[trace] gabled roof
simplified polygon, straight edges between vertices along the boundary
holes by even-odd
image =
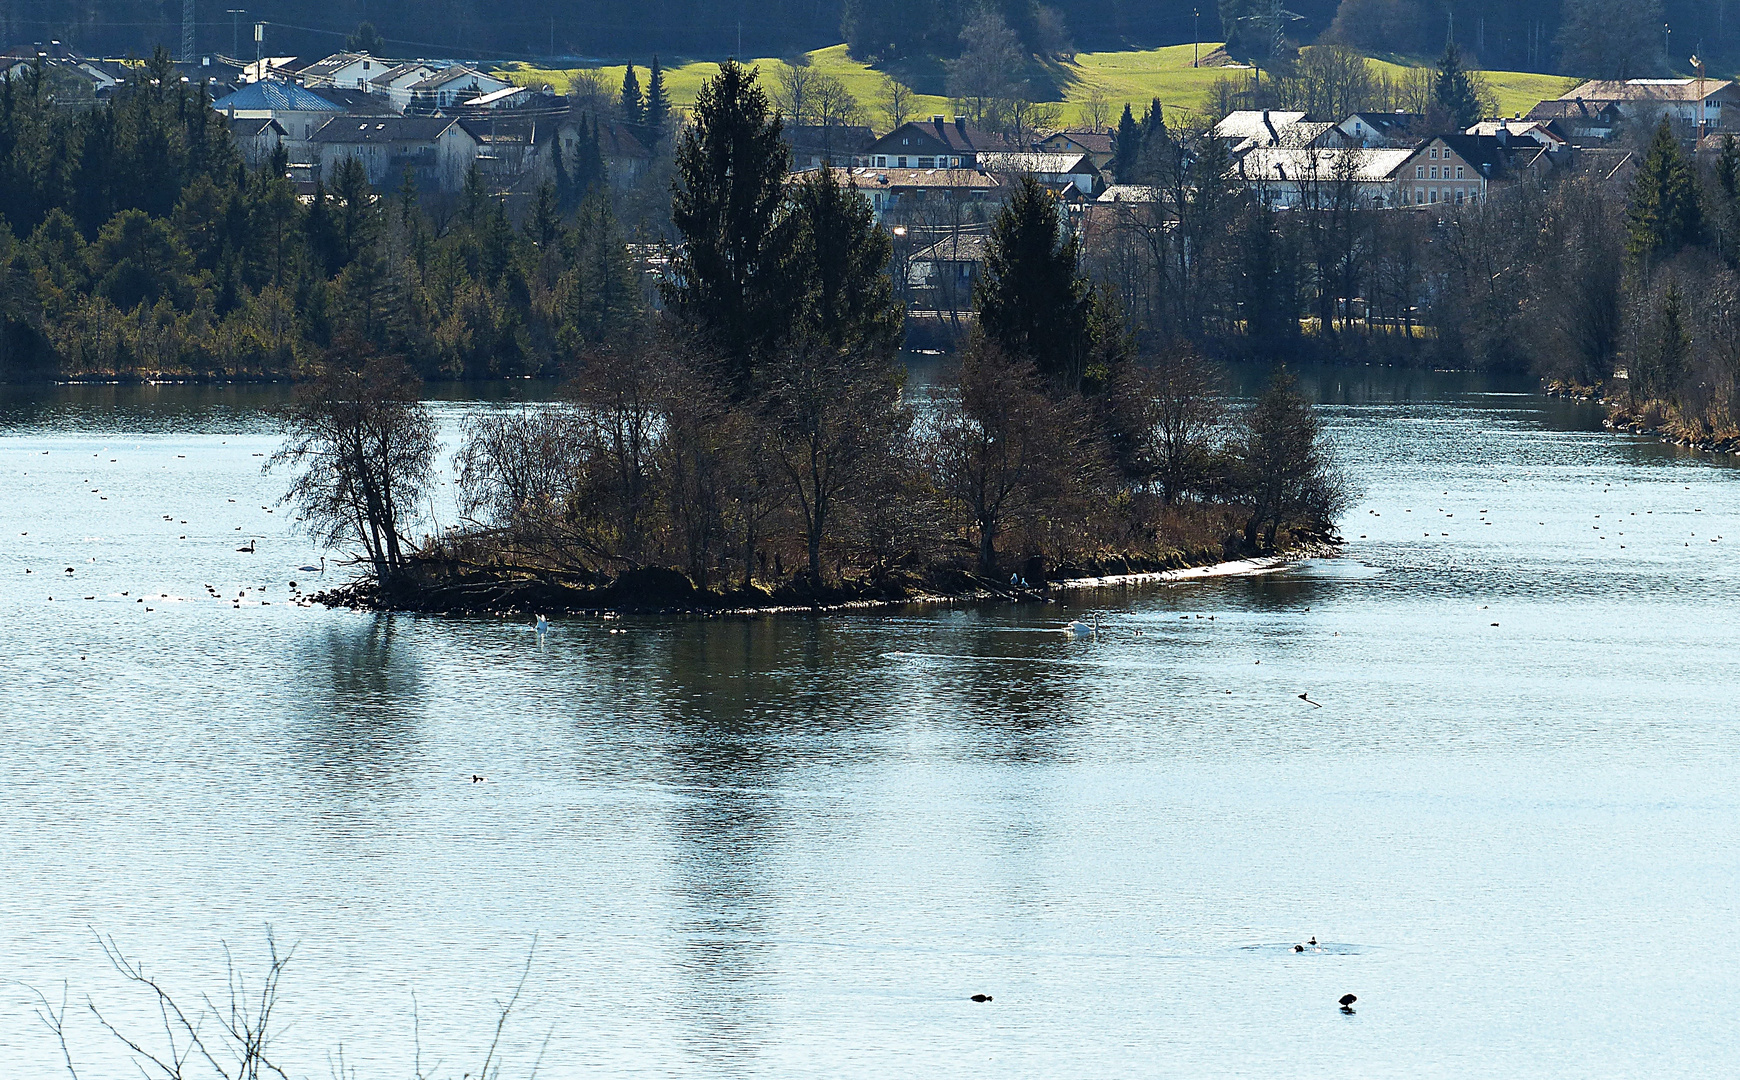
[[[1307,120],[1308,114],[1301,111],[1261,110],[1240,110],[1230,113],[1215,125],[1212,131],[1213,137],[1237,141],[1251,140],[1258,146],[1278,145],[1287,140],[1283,133],[1285,129]]]
[[[1485,175],[1490,177],[1503,169],[1506,156],[1505,149],[1494,135],[1474,135],[1457,133],[1440,135],[1436,138],[1441,141],[1465,161]]]
[[[312,137],[312,141],[317,143],[351,145],[405,142],[433,142],[459,122],[451,117],[392,116],[364,118],[340,117],[326,122]]]
[[[1349,115],[1340,125],[1344,128],[1355,121],[1376,133],[1386,135],[1398,135],[1424,119],[1423,114],[1397,112],[1357,112]]]
[[[1579,99],[1546,100],[1539,102],[1526,114],[1525,119],[1535,121],[1564,120],[1585,123],[1609,123],[1616,119],[1619,111],[1616,102]]]
[[[340,52],[327,57],[301,69],[300,74],[306,82],[331,77],[346,66],[365,59],[374,59],[366,53],[348,52]]]
[[[413,61],[396,65],[369,80],[371,85],[386,87],[412,73],[433,72],[441,69],[441,65],[433,64],[423,61]],[[417,82],[428,76],[419,73]]]
[[[983,151],[1018,151],[1023,148],[1014,141],[999,133],[988,132],[958,117],[951,122],[939,115],[925,121],[908,121],[877,140],[866,151],[880,154],[899,153],[904,149],[910,152],[915,151],[915,147],[903,147],[898,139],[920,137],[942,145],[952,154],[967,156]]]
[[[650,159],[651,154],[636,136],[625,126],[614,121],[604,120],[598,122],[598,142],[601,155],[607,159],[625,159],[629,158]]]
[[[1111,154],[1115,152],[1115,133],[1085,129],[1062,129],[1049,134],[1044,141],[1055,139],[1065,139],[1089,153],[1098,154]]]
[[[1590,80],[1561,96],[1560,100],[1588,99],[1627,102],[1694,102],[1717,96],[1733,97],[1734,84],[1730,80],[1685,78],[1681,79],[1636,79],[1620,81]]]
[[[510,115],[502,118],[486,117],[469,117],[458,120],[461,127],[481,145],[543,145],[556,135],[557,124],[552,118],[518,118]]]
[[[1499,118],[1494,120],[1484,120],[1466,129],[1463,134],[1494,137],[1502,135],[1513,141],[1527,140],[1548,145],[1560,145],[1567,141],[1541,121]]]
[[[980,153],[977,163],[981,169],[998,172],[1069,175],[1097,172],[1088,153],[1079,151],[1071,153],[1004,152]]]
[[[302,86],[274,80],[266,80],[249,84],[213,103],[213,108],[220,112],[260,111],[265,110],[287,112],[344,112],[344,107]]]
[[[1303,179],[1313,179],[1320,183],[1334,183],[1344,178],[1361,183],[1388,181],[1404,163],[1413,157],[1416,151],[1408,149],[1391,149],[1259,147],[1242,157],[1235,167],[1235,175],[1248,181],[1297,182]]]
[[[1114,184],[1107,187],[1098,197],[1096,201],[1102,203],[1129,203],[1133,204],[1156,203],[1161,201],[1162,193],[1160,188],[1148,185],[1122,184]]]
[[[465,65],[457,64],[447,67],[427,78],[412,85],[412,91],[436,91],[453,82],[469,78],[499,82],[505,81]]]
[[[269,130],[276,130],[280,136],[287,134],[284,129],[276,120],[268,118],[234,118],[229,121],[229,129],[235,138],[251,138],[256,137]]]

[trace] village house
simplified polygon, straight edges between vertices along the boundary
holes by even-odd
[[[1275,146],[1251,148],[1234,163],[1231,178],[1251,187],[1263,205],[1271,209],[1314,209],[1343,203],[1372,209],[1397,205],[1403,197],[1398,185],[1404,165],[1412,159],[1414,152],[1401,149],[1378,149]]]
[[[1666,79],[1635,79],[1620,81],[1590,80],[1561,96],[1560,101],[1583,101],[1612,103],[1626,118],[1652,120],[1664,116],[1682,128],[1703,127],[1705,131],[1722,129],[1724,115],[1730,116],[1729,126],[1740,127],[1740,90],[1732,81],[1719,79],[1670,78]]]
[[[1539,102],[1522,119],[1542,124],[1575,146],[1598,146],[1611,140],[1625,117],[1615,102],[1595,102],[1583,100],[1552,100]]]
[[[834,172],[839,183],[853,185],[870,200],[876,219],[879,223],[892,219],[906,222],[944,220],[970,222],[989,221],[1004,199],[1004,184],[996,175],[970,168],[915,168],[835,167]]]
[[[1467,128],[1463,134],[1495,139],[1500,146],[1510,147],[1528,143],[1556,152],[1571,149],[1570,141],[1545,122],[1516,118],[1499,118],[1480,122]]]
[[[906,264],[906,300],[908,309],[937,312],[970,311],[973,292],[982,274],[989,240],[988,232],[981,228],[971,231],[949,230],[941,238],[925,244],[909,257]]]
[[[377,59],[366,53],[341,52],[307,66],[298,73],[301,82],[310,89],[324,86],[371,91],[374,78],[396,66],[396,62]]]
[[[596,121],[599,150],[606,168],[610,185],[618,191],[633,188],[650,167],[652,156],[650,151],[625,125],[609,120]],[[590,132],[593,119],[589,115],[570,113],[558,122],[557,137],[566,161],[573,159],[581,122],[585,122]]]
[[[1416,133],[1426,118],[1419,114],[1397,111],[1392,113],[1378,113],[1368,112],[1352,114],[1335,126],[1341,145],[1365,148],[1410,149],[1419,144],[1420,136]]]
[[[413,61],[396,65],[381,72],[370,80],[370,92],[384,95],[396,111],[403,113],[410,104],[413,86],[431,77],[447,65],[427,61]]]
[[[1211,129],[1211,136],[1226,144],[1230,156],[1236,159],[1254,149],[1270,147],[1306,147],[1318,145],[1331,135],[1336,125],[1311,121],[1307,112],[1272,110],[1241,110],[1230,113]]]
[[[458,124],[477,147],[477,164],[483,175],[498,187],[507,187],[520,177],[532,174],[541,175],[554,167],[548,160],[550,149],[559,144],[558,124],[553,118],[506,114],[461,118]]]
[[[858,164],[883,169],[951,169],[974,168],[981,153],[1020,151],[1024,148],[1002,134],[987,132],[959,117],[951,121],[939,114],[926,121],[908,121],[876,140],[863,150]]]
[[[1049,153],[1083,153],[1088,155],[1093,166],[1103,174],[1116,155],[1116,138],[1113,132],[1085,129],[1062,129],[1047,136],[1036,145],[1037,150]]]
[[[1071,153],[980,153],[978,165],[982,171],[1000,174],[1006,177],[1029,175],[1048,185],[1072,186],[1085,196],[1095,196],[1104,185],[1102,176],[1092,163],[1087,153],[1078,151]]]
[[[1396,174],[1397,195],[1391,205],[1413,206],[1449,203],[1460,205],[1467,201],[1485,201],[1490,177],[1498,168],[1497,160],[1473,136],[1447,135],[1430,139],[1413,151]]]
[[[317,159],[311,140],[314,134],[330,120],[345,113],[344,107],[309,89],[293,83],[269,80],[248,84],[213,103],[213,108],[230,119],[259,119],[276,121],[283,132],[282,141],[292,162],[309,163]]]
[[[331,120],[312,136],[320,175],[328,180],[345,157],[352,157],[362,161],[371,184],[378,188],[396,187],[408,169],[421,190],[454,192],[460,189],[473,162],[479,158],[480,145],[459,119],[445,117],[395,116],[387,117],[342,117]]]
[[[512,83],[467,66],[455,64],[410,86],[411,100],[407,112],[431,112],[452,107],[482,96],[512,87]]]
[[[250,167],[256,167],[268,159],[284,141],[285,131],[276,120],[268,118],[238,118],[229,120],[229,129],[246,164]]]

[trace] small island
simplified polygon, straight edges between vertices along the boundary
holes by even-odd
[[[610,333],[578,350],[559,399],[471,416],[453,460],[459,521],[412,540],[435,483],[439,438],[410,365],[359,340],[342,342],[297,393],[285,446],[270,464],[296,475],[288,497],[316,539],[360,553],[361,581],[317,596],[321,603],[438,613],[833,610],[923,599],[1044,597],[1054,583],[1324,550],[1349,495],[1306,403],[1283,368],[1248,414],[1228,415],[1214,367],[1182,341],[1139,352],[1110,295],[1086,277],[1054,191],[1026,177],[991,224],[973,331],[943,385],[924,397],[907,388],[900,356],[902,313],[887,273],[892,244],[866,197],[828,168],[791,175],[779,119],[752,70],[729,62],[703,90],[676,148],[672,221],[682,236],[660,281],[658,311],[620,311]],[[630,297],[621,263],[602,268],[596,287]]]

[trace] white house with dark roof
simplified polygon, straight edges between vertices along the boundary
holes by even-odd
[[[425,111],[448,108],[514,86],[510,82],[467,66],[455,64],[412,85],[410,110]]]
[[[389,100],[396,111],[404,112],[411,100],[413,86],[432,76],[447,66],[438,62],[422,61],[411,61],[393,66],[382,71],[370,80],[370,92],[382,94]]]
[[[910,121],[899,126],[864,149],[860,157],[863,165],[877,168],[948,169],[974,168],[981,153],[1021,151],[1026,148],[1002,134],[986,131],[959,117],[951,121],[939,114],[926,121]]]
[[[299,77],[305,86],[312,87],[328,86],[369,91],[374,78],[394,67],[397,62],[373,57],[368,53],[340,52],[308,66],[299,71]]]
[[[1072,185],[1085,195],[1094,196],[1103,185],[1102,176],[1085,151],[1053,153],[1034,152],[1026,153],[991,152],[978,154],[978,166],[981,170],[1010,177],[1029,175],[1049,185]]]
[[[371,184],[378,189],[396,187],[408,169],[423,190],[459,191],[468,171],[479,155],[480,145],[456,118],[419,116],[347,117],[334,118],[313,135],[320,174],[329,181],[335,168],[348,156],[362,161]]]

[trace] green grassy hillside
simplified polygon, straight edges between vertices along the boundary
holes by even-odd
[[[1096,85],[1109,101],[1114,118],[1128,102],[1138,114],[1156,97],[1169,109],[1201,113],[1209,104],[1211,87],[1217,79],[1247,77],[1250,69],[1191,66],[1194,51],[1205,57],[1220,45],[1206,42],[1199,47],[1184,45],[1137,51],[1081,53],[1071,63],[1054,66],[1052,70],[1063,92],[1065,121],[1081,122],[1086,100]],[[881,101],[884,73],[850,57],[844,44],[807,53],[808,63],[817,70],[838,76],[866,108],[872,124],[880,129],[889,126]],[[1525,112],[1541,99],[1557,97],[1577,81],[1563,77],[1519,72],[1485,72],[1503,115]],[[666,70],[666,86],[675,107],[689,108],[702,82],[718,72],[717,62],[678,60]],[[564,92],[573,70],[553,70],[517,65],[505,69],[506,76],[523,85],[549,84]],[[914,94],[909,113],[920,116],[950,112],[946,97]],[[774,57],[752,60],[768,79],[788,62]],[[1377,69],[1399,74],[1406,65],[1374,59],[1367,62]],[[625,67],[618,65],[601,68],[613,85],[620,85]],[[642,67],[640,74],[643,87],[647,77]]]

